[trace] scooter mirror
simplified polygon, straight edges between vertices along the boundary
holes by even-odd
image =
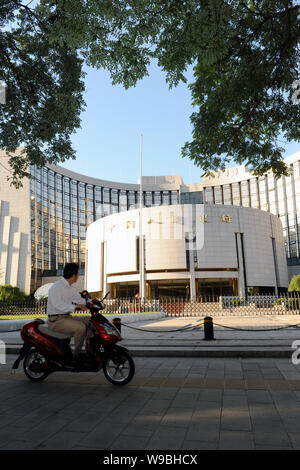
[[[108,291],[102,300],[102,301],[106,299],[110,292],[111,291]]]
[[[87,290],[83,290],[85,291],[80,292],[81,297],[87,299],[85,298],[89,297],[89,294]]]

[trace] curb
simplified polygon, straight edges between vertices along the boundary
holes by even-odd
[[[207,357],[211,358],[215,357],[232,358],[232,357],[241,358],[291,358],[293,352],[290,348],[274,349],[270,348],[260,349],[242,349],[233,347],[229,349],[211,349],[213,348],[208,349],[182,348],[174,349],[170,348],[162,349],[154,348],[140,349],[128,346],[127,346],[130,352],[133,357]],[[19,354],[22,345],[8,345],[6,348],[6,354]]]

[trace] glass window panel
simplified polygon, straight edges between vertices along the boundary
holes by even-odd
[[[222,190],[221,186],[215,186],[214,189],[215,200],[215,204],[221,204],[223,203],[222,194]]]
[[[240,205],[240,190],[239,183],[233,183],[232,186],[232,195],[233,205]]]
[[[177,191],[171,191],[171,204],[178,204],[178,195]]]
[[[117,206],[118,202],[118,190],[114,189],[112,189],[111,194],[111,202],[112,204],[116,204]]]
[[[85,225],[85,221],[86,215],[85,211],[80,211],[79,213],[79,217],[80,223]]]
[[[102,201],[102,191],[101,187],[95,187],[95,199],[96,203],[101,203]]]
[[[241,192],[242,202],[242,206],[247,207],[251,206],[250,205],[249,194],[249,183],[248,181],[244,181],[242,182],[241,183]]]
[[[296,242],[296,234],[295,227],[290,226],[289,229],[289,239],[290,243],[292,243]]]
[[[251,207],[255,208],[259,208],[258,196],[257,191],[257,180],[256,178],[252,178],[250,181],[250,189],[251,203]]]
[[[294,182],[296,205],[296,211],[300,211],[300,162],[298,161],[299,162],[295,162],[293,166],[294,174]]]
[[[106,188],[104,188],[103,193],[103,201],[106,203],[110,203],[110,189]]]
[[[285,214],[286,210],[285,209],[284,190],[283,183],[283,179],[282,177],[277,180],[277,186],[278,202],[278,206],[279,214],[280,216],[284,214]]]
[[[128,194],[128,208],[131,209],[135,208],[135,192],[133,191],[129,191]]]
[[[67,197],[70,193],[70,184],[69,186],[70,181],[69,179],[64,177],[63,182],[63,189],[64,195],[67,195]]]
[[[145,205],[148,206],[152,206],[152,192],[148,192],[148,190],[145,194]]]
[[[104,203],[103,206],[103,215],[105,216],[110,214],[110,204],[108,203]]]
[[[205,202],[208,203],[214,203],[213,190],[213,188],[211,187],[206,187],[205,190]]]
[[[223,186],[223,190],[224,204],[226,205],[230,205],[232,204],[231,193],[231,188],[229,184]]]
[[[121,190],[119,196],[119,201],[120,211],[126,211],[127,209],[127,194],[125,190]]]
[[[35,168],[35,176],[38,181],[41,181],[41,169],[40,169],[36,167]]]
[[[77,197],[77,182],[73,180],[71,182],[71,192],[72,196]]]
[[[103,215],[103,207],[102,203],[100,203],[96,202],[95,205],[95,214],[96,220],[102,217]]]
[[[154,194],[154,205],[161,205],[161,192],[159,191],[155,191]]]
[[[169,191],[163,191],[162,196],[162,204],[165,205],[169,205],[170,203],[170,196]]]
[[[275,184],[276,182],[273,174],[271,173],[269,173],[267,179],[268,190],[269,206],[269,211],[274,214],[277,214],[276,203],[276,195]]]
[[[74,196],[74,194],[71,198],[71,206],[72,208],[76,208],[77,210],[78,201],[77,196]]]
[[[90,196],[91,197],[93,197],[93,186],[89,184],[87,184],[86,187],[86,194]]]
[[[261,210],[266,210],[268,209],[267,202],[266,184],[266,180],[264,176],[260,177],[259,178],[259,190],[260,202],[260,206]]]
[[[290,213],[294,213],[294,206],[293,189],[292,185],[293,181],[293,177],[291,175],[287,177],[285,177],[286,194],[287,208],[287,212]]]
[[[290,251],[290,257],[292,258],[297,257],[297,248],[296,243],[291,243],[289,247]]]

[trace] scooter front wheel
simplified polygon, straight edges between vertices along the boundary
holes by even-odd
[[[130,355],[125,351],[120,352],[115,352],[105,358],[103,365],[103,371],[105,376],[108,381],[115,385],[125,385],[131,381],[134,375],[135,371],[135,367],[134,362]]]
[[[46,360],[42,353],[41,353],[36,349],[31,349],[26,355],[23,362],[23,369],[26,376],[31,380],[36,382],[44,380],[49,374],[49,372],[45,372],[42,370],[43,364]]]

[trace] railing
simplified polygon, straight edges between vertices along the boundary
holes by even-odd
[[[14,317],[18,318],[21,316],[26,316],[30,317],[33,316],[37,316],[37,317],[46,315],[47,307],[47,300],[38,301],[32,300],[25,300],[23,301],[0,301],[0,319],[6,319],[6,317],[12,318]]]
[[[108,314],[123,314],[149,312],[165,312],[166,316],[246,316],[269,315],[300,314],[300,294],[294,293],[277,296],[273,295],[265,295],[247,296],[247,298],[243,298],[232,296],[202,296],[196,302],[191,302],[185,298],[173,297],[168,297],[151,300],[128,299],[128,298],[109,299],[105,301],[105,310],[101,313]],[[0,319],[20,318],[20,316],[27,318],[38,317],[45,317],[47,310],[47,300],[38,301],[32,300],[27,301],[12,301],[8,302],[0,301]]]

